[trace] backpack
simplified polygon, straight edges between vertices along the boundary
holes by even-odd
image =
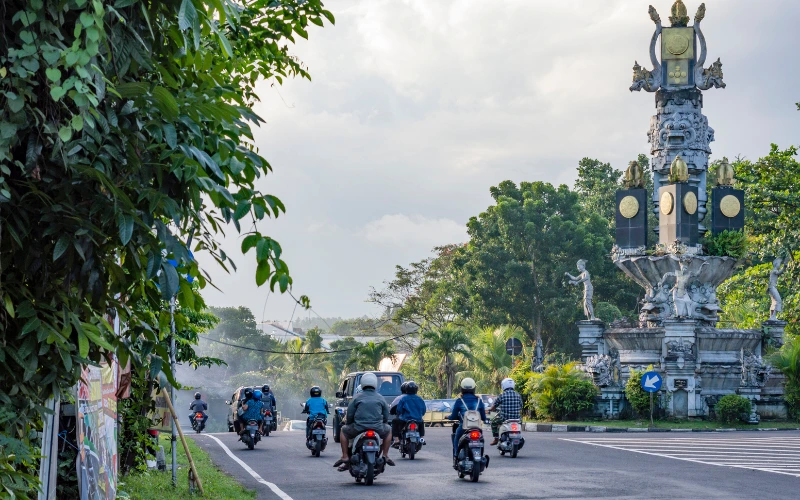
[[[480,429],[482,428],[482,422],[480,417],[480,413],[477,408],[480,404],[480,400],[478,400],[478,405],[476,405],[476,409],[472,410],[469,409],[463,399],[459,398],[465,408],[461,423],[461,427],[463,430]]]

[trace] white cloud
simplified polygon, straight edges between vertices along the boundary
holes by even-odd
[[[379,219],[371,221],[364,226],[361,233],[367,241],[383,245],[411,245],[425,247],[429,249],[440,245],[463,242],[467,240],[466,228],[464,224],[460,224],[453,220],[445,218],[428,218],[418,215],[410,217],[404,214],[394,214],[392,215],[385,215]]]

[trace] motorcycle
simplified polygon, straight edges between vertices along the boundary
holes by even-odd
[[[195,412],[191,420],[192,424],[192,428],[196,433],[200,433],[204,429],[205,425],[204,420],[204,414],[201,412]]]
[[[322,416],[316,416],[310,425],[311,431],[306,443],[307,448],[311,450],[312,456],[319,457],[322,450],[324,450],[327,444],[326,429],[325,430],[326,422]]]
[[[264,437],[268,437],[270,433],[273,429],[272,428],[273,416],[271,410],[266,410],[263,419],[263,423]]]
[[[253,450],[256,443],[260,442],[261,436],[259,430],[259,426],[257,420],[248,420],[240,439],[242,441],[246,444],[249,450]]]
[[[424,438],[420,436],[419,427],[421,424],[415,421],[410,421],[406,423],[400,436],[399,449],[403,458],[405,458],[407,454],[410,460],[415,460],[415,454],[419,452],[425,443]]]
[[[516,458],[519,450],[524,446],[525,441],[521,434],[521,424],[519,420],[505,420],[500,428],[500,439],[497,446],[502,456],[509,452],[512,458]]]
[[[356,483],[361,483],[362,479],[367,485],[372,485],[375,477],[385,471],[385,461],[380,454],[381,446],[381,439],[374,430],[368,430],[358,435],[353,441],[349,471],[351,476],[355,478]]]
[[[463,433],[458,442],[457,454],[454,460],[454,469],[458,472],[459,478],[463,478],[469,474],[471,482],[478,482],[480,475],[489,465],[490,457],[484,454],[484,444],[483,431],[480,429],[471,429]],[[457,425],[453,425],[453,434],[456,431]]]

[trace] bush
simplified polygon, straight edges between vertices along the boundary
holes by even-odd
[[[553,364],[547,365],[542,373],[533,373],[526,385],[526,391],[537,417],[552,420],[560,420],[571,417],[593,408],[598,390],[585,374],[577,369],[577,363],[573,362],[565,364]]]
[[[742,396],[733,394],[729,394],[720,398],[715,407],[716,416],[718,420],[724,423],[732,423],[740,419],[743,414],[749,416],[751,409],[751,404],[750,400]]]
[[[636,414],[640,417],[649,417],[650,405],[650,394],[642,389],[641,384],[641,379],[646,371],[640,371],[631,369],[629,377],[625,387],[625,392],[626,398]],[[654,406],[660,405],[660,398],[654,398]],[[648,367],[647,371],[652,370],[652,365]]]
[[[743,231],[726,230],[714,235],[708,235],[703,241],[707,255],[718,256],[728,256],[736,258],[742,258],[746,256],[748,252],[748,242],[747,237]]]
[[[795,420],[800,420],[800,339],[789,335],[785,344],[768,359],[774,368],[781,371],[786,378],[784,395],[789,418]]]
[[[604,323],[609,324],[614,321],[622,318],[623,314],[619,308],[613,304],[608,302],[598,302],[595,307],[595,311],[596,317],[604,322]]]

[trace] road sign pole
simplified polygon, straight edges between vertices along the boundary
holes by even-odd
[[[653,417],[654,403],[654,399],[653,392],[650,392],[650,413],[651,427],[655,426],[654,425]]]

